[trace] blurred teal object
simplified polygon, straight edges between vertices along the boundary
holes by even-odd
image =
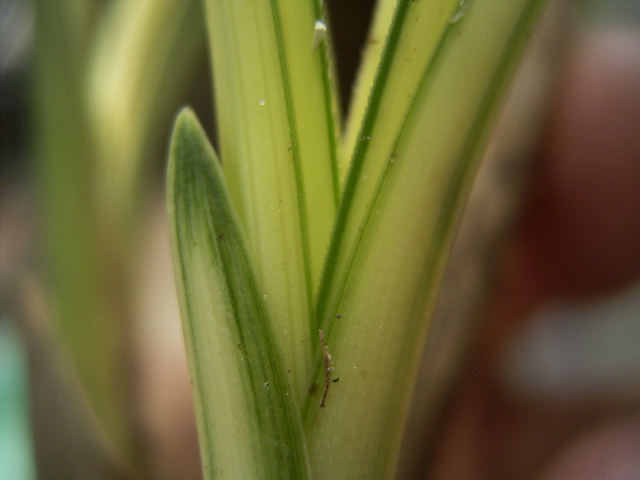
[[[10,318],[0,317],[0,479],[23,480],[31,480],[36,478],[35,468],[33,458],[32,440],[29,419],[28,370],[26,353],[20,337]]]

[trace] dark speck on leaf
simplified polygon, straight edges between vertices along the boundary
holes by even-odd
[[[317,394],[318,390],[318,384],[319,383],[315,382],[309,386],[308,390],[308,394],[309,396],[313,396]]]

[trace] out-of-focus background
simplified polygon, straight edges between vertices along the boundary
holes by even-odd
[[[131,478],[118,453],[111,452],[109,442],[91,433],[92,414],[85,412],[85,397],[70,405],[65,404],[78,390],[79,379],[61,372],[71,364],[56,342],[45,272],[49,264],[43,244],[43,202],[40,151],[37,145],[39,84],[48,80],[36,74],[36,34],[39,30],[36,2],[28,0],[0,0],[0,479],[64,478],[72,470],[77,478]],[[640,415],[640,275],[631,276],[608,290],[597,288],[551,296],[528,309],[510,308],[502,298],[497,317],[512,319],[498,324],[509,331],[509,338],[492,355],[494,382],[512,403],[503,409],[522,421],[520,431],[507,430],[496,423],[495,430],[506,436],[498,453],[474,450],[477,444],[465,437],[467,429],[444,430],[442,446],[467,443],[471,448],[455,461],[466,465],[456,466],[443,455],[434,468],[433,478],[535,478],[544,472],[539,461],[563,460],[559,452],[570,439],[583,434],[587,442],[590,429],[614,419],[640,430],[629,418]],[[144,172],[144,191],[140,193],[134,252],[127,254],[131,264],[126,292],[113,291],[114,298],[128,297],[127,316],[131,321],[127,343],[133,352],[129,365],[135,397],[128,400],[143,451],[138,453],[152,478],[199,478],[200,470],[189,388],[166,235],[162,197],[165,154],[173,114],[158,118]],[[617,32],[633,32],[631,38],[640,39],[640,0],[583,0],[576,3],[574,43],[589,42],[623,61],[628,44],[616,44]],[[372,0],[337,1],[329,1],[343,105],[345,109],[370,17]],[[196,44],[181,87],[166,110],[171,113],[184,103],[192,103],[214,137],[207,55],[203,36]],[[475,475],[476,462],[492,462],[503,453],[503,463],[520,462],[518,466],[510,465],[486,469],[487,476]],[[514,434],[521,435],[523,448],[531,450],[524,460],[504,445]],[[472,418],[492,430],[491,417],[485,410]],[[455,414],[465,408],[452,406],[452,421],[466,422],[470,417]],[[532,436],[548,438],[544,446],[525,439]],[[499,286],[497,296],[511,294],[508,287]],[[483,374],[472,365],[469,375]],[[492,413],[504,423],[504,415]]]

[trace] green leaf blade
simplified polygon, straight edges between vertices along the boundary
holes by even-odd
[[[168,178],[168,204],[174,262],[196,407],[205,478],[309,478],[309,471],[305,442],[296,401],[258,291],[240,229],[230,203],[220,168],[205,135],[192,112],[183,110],[176,122],[171,148]]]
[[[334,294],[340,289],[332,290],[329,285],[336,278],[345,278],[349,254],[360,234],[360,224],[347,218],[361,218],[366,215],[379,178],[391,157],[403,124],[412,106],[423,77],[442,40],[449,17],[458,4],[458,0],[444,0],[428,2],[414,2],[410,0],[403,0],[398,3],[391,20],[384,48],[374,47],[367,55],[361,69],[358,84],[349,114],[348,127],[341,144],[342,158],[350,158],[351,162],[344,187],[334,234],[320,284],[317,302],[317,312],[320,323],[326,320],[325,306],[336,300]],[[378,12],[373,33],[378,41],[390,15],[389,2],[384,2]]]
[[[165,133],[185,89],[185,80],[194,69],[198,56],[203,50],[205,33],[198,1],[172,0],[157,2],[118,0],[105,4],[101,22],[95,32],[91,61],[87,66],[84,97],[88,119],[88,126],[95,149],[96,207],[103,220],[110,223],[105,233],[128,231],[135,227],[140,191],[147,186],[149,161],[157,151],[158,141]]]
[[[230,191],[247,235],[248,245],[267,298],[266,306],[277,330],[287,365],[292,371],[298,396],[306,392],[311,369],[311,359],[308,346],[312,337],[314,298],[337,206],[338,194],[336,138],[338,128],[333,107],[333,92],[327,69],[328,57],[325,40],[314,46],[314,26],[321,12],[319,2],[307,0],[232,1],[206,0],[206,9],[212,59],[221,156]]]
[[[329,287],[321,299],[320,328],[324,329],[334,364],[333,375],[340,380],[331,390],[324,409],[319,409],[314,397],[303,408],[313,474],[318,478],[329,478],[326,473],[349,469],[352,478],[389,478],[393,475],[410,393],[447,256],[476,165],[486,145],[496,114],[512,73],[545,1],[519,0],[507,5],[489,1],[477,1],[459,17],[447,23],[438,50],[427,66],[389,153],[377,151],[372,144],[367,154],[386,160],[380,174],[368,179],[351,171],[351,195],[365,199],[366,208],[340,211],[336,231],[351,231],[352,237],[335,235],[333,247],[343,260],[326,280]],[[321,367],[318,361],[318,382],[322,381]],[[353,458],[364,458],[369,460],[355,463]]]
[[[446,20],[459,0],[420,2],[388,0],[380,0],[377,4],[373,23],[368,35],[349,110],[345,130],[340,147],[341,168],[345,173],[352,156],[362,156],[362,146],[358,144],[363,137],[375,135],[376,143],[383,143],[381,136],[392,139],[396,132],[413,97],[412,93],[420,81],[421,73],[420,68],[407,68],[408,64],[423,66],[433,54],[440,40]],[[393,93],[402,92],[406,94],[398,95]]]

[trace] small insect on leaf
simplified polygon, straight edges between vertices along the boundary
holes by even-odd
[[[325,386],[322,398],[320,403],[320,407],[323,408],[325,404],[327,398],[328,392],[331,382],[331,373],[333,370],[333,365],[331,356],[329,352],[328,346],[326,344],[324,332],[320,328],[319,332],[323,361],[324,372],[325,382]]]

